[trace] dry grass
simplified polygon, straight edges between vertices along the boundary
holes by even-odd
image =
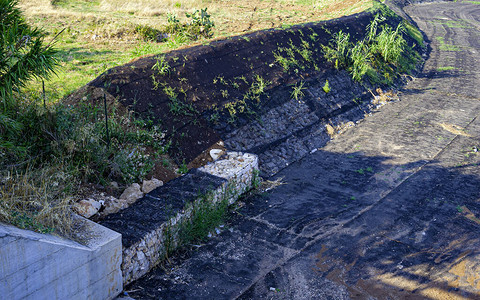
[[[72,216],[71,205],[73,200],[71,196],[75,183],[77,182],[73,176],[64,172],[61,168],[55,167],[47,167],[36,170],[30,168],[20,174],[13,171],[7,172],[0,182],[0,222],[9,223],[23,229],[28,229],[44,233],[57,233],[64,236],[72,236],[75,225]]]

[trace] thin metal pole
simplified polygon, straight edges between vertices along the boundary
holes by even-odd
[[[42,80],[42,85],[43,97],[43,101],[44,107],[46,110],[46,96],[45,89],[44,80]]]
[[[107,142],[107,146],[109,149],[110,145],[110,139],[109,135],[108,118],[107,107],[106,98],[106,94],[104,94],[104,104],[105,118],[106,128]]]

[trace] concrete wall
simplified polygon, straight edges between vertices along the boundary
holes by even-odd
[[[122,252],[121,235],[86,219],[88,239],[85,245],[48,234],[41,234],[0,223],[0,299],[104,299],[112,299],[122,291],[122,277],[120,267],[122,259]]]

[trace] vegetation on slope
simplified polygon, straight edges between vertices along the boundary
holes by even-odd
[[[371,1],[356,1],[354,6],[342,1],[253,1],[241,7],[232,5],[229,1],[203,1],[163,2],[107,0],[99,1],[64,0],[56,1],[22,1],[21,5],[29,21],[44,29],[29,28],[13,0],[0,0],[0,11],[11,7],[15,12],[14,19],[22,29],[9,38],[7,27],[12,28],[5,18],[1,19],[2,44],[0,78],[18,78],[0,86],[2,110],[0,116],[0,221],[43,232],[54,232],[70,235],[73,227],[70,206],[88,185],[107,187],[113,180],[123,185],[142,180],[151,170],[153,160],[161,160],[166,167],[175,165],[165,154],[170,146],[161,127],[148,118],[142,119],[127,111],[112,98],[107,98],[101,103],[62,103],[61,99],[109,68],[126,62],[140,55],[159,52],[218,36],[235,34],[246,30],[283,25],[287,22],[305,22],[303,16],[318,19],[356,12],[371,6]],[[357,57],[365,57],[371,67],[376,68],[375,57],[384,59],[383,69],[401,65],[398,50],[383,54],[382,42],[394,36],[403,50],[403,44],[400,38],[403,28],[390,29],[386,26],[363,42],[358,50],[340,33],[336,33],[331,45],[325,47],[324,52],[339,67],[346,67],[355,78],[362,79],[363,71]],[[264,92],[265,83],[259,78],[252,87],[251,98]],[[346,39],[341,55],[334,54],[329,50],[339,46]],[[15,69],[11,67],[24,59],[27,69]],[[292,97],[300,98],[303,89],[300,83]],[[208,11],[198,6],[208,4]],[[54,70],[59,76],[50,77]],[[41,91],[44,81],[46,92]],[[270,5],[270,15],[266,6]],[[383,47],[389,51],[390,45]]]

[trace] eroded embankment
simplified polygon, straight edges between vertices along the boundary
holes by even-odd
[[[284,29],[276,29],[261,31],[186,49],[172,51],[167,54],[140,58],[126,65],[111,69],[90,83],[82,92],[91,93],[96,89],[105,90],[109,99],[117,99],[144,118],[151,119],[160,124],[166,133],[166,138],[173,141],[168,153],[180,163],[189,163],[210,146],[223,139],[228,150],[252,152],[260,154],[260,167],[264,174],[271,175],[299,158],[325,144],[329,137],[324,127],[328,124],[335,130],[339,124],[358,121],[369,111],[370,100],[376,89],[367,80],[362,84],[353,81],[347,72],[335,69],[334,64],[326,61],[321,45],[328,45],[334,34],[340,31],[348,33],[353,44],[364,38],[376,13],[384,14],[387,18],[384,23],[394,28],[403,20],[383,7],[380,11],[362,13],[329,21],[304,24]],[[416,42],[405,34],[410,46],[414,46]],[[323,88],[328,80],[329,89]],[[392,73],[397,69],[392,65]]]

